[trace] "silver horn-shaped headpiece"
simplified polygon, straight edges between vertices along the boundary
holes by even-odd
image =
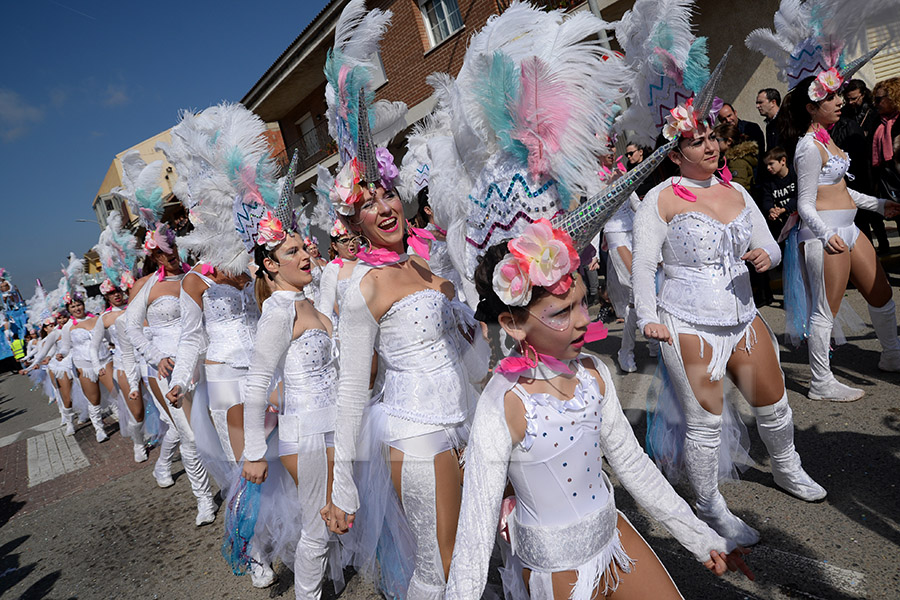
[[[368,110],[365,101],[365,89],[361,89],[358,96],[358,111],[357,120],[358,124],[357,143],[357,152],[356,157],[362,168],[363,179],[371,186],[378,182],[381,178],[376,157],[376,147],[373,140],[370,127]]]

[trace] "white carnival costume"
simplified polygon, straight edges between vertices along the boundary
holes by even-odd
[[[104,351],[111,344],[114,348],[112,352],[112,367],[114,371],[114,382],[118,389],[117,399],[120,434],[132,440],[135,462],[144,462],[149,458],[146,445],[147,433],[156,433],[159,429],[159,416],[145,385],[140,419],[135,418],[127,404],[124,392],[118,385],[120,374],[127,379],[125,354],[129,356],[128,362],[134,363],[134,351],[130,339],[125,333],[125,312],[127,306],[111,306],[99,316],[91,334],[91,360],[96,371],[107,364],[103,359]],[[134,235],[122,226],[122,216],[114,210],[107,219],[108,223],[94,248],[107,277],[100,287],[102,293],[107,294],[119,290],[126,298],[135,281],[134,274],[138,259],[144,254]]]
[[[791,246],[802,244],[803,252],[802,264],[809,306],[808,327],[807,337],[811,377],[809,398],[851,402],[863,396],[863,390],[844,385],[835,379],[830,366],[830,342],[833,332],[839,343],[843,341],[827,298],[825,285],[824,252],[830,238],[837,234],[852,251],[860,231],[854,223],[857,209],[817,210],[816,203],[819,186],[840,185],[848,174],[850,160],[846,155],[832,154],[827,147],[830,136],[824,130],[816,133],[808,132],[798,140],[794,154],[794,168],[797,174],[800,229],[788,242]],[[778,77],[793,90],[802,81],[811,76],[817,77],[809,89],[809,102],[819,102],[836,91],[882,48],[878,48],[849,63],[845,63],[845,49],[850,48],[876,13],[895,14],[897,3],[891,0],[868,0],[848,3],[840,0],[783,0],[775,16],[775,30],[757,29],[748,35],[745,45],[773,59],[779,70]],[[870,317],[882,350],[878,368],[889,371],[900,371],[900,340],[897,335],[896,303],[890,299],[883,307],[868,306]],[[845,188],[856,207],[884,214],[885,200]],[[797,321],[808,322],[805,315],[793,317],[788,309],[788,328]],[[823,163],[820,149],[824,150],[827,158]],[[792,246],[788,252],[798,253]],[[788,281],[787,286],[800,281]],[[849,307],[844,301],[841,309]]]
[[[708,371],[711,381],[723,380],[729,359],[740,343],[745,343],[748,352],[757,341],[751,323],[759,316],[753,301],[747,266],[741,257],[750,249],[764,249],[775,266],[781,259],[780,251],[755,203],[745,189],[731,182],[726,171],[721,182],[716,176],[702,182],[679,177],[661,183],[646,194],[636,214],[634,224],[633,286],[639,328],[643,331],[649,323],[663,323],[672,334],[673,344],[659,344],[668,377],[648,432],[648,447],[655,459],[673,475],[683,466],[697,497],[697,514],[720,534],[744,546],[758,542],[758,533],[729,511],[718,488],[718,478],[732,475],[731,461],[744,462],[739,434],[730,435],[729,416],[734,409],[724,401],[725,428],[722,415],[710,414],[697,401],[686,374],[678,336],[686,333],[699,337],[701,356],[710,355]],[[651,93],[660,88],[659,56],[667,57],[666,76],[662,76],[662,89],[669,93],[649,106],[633,105],[622,115],[625,121],[651,123],[671,141],[665,146],[675,150],[682,136],[690,137],[718,111],[712,93],[722,76],[726,55],[710,75],[706,69],[705,38],[694,38],[690,30],[690,3],[639,0],[617,27],[617,36],[636,75],[636,81]],[[769,450],[775,482],[797,496],[809,501],[824,498],[826,492],[805,473],[793,444],[793,420],[785,388],[782,398],[772,405],[753,409],[760,435]],[[726,224],[698,211],[681,212],[666,223],[659,215],[658,200],[660,192],[671,187],[676,196],[687,201],[697,198],[690,189],[728,186],[742,194],[745,206],[734,220]],[[665,277],[657,295],[655,280],[661,255]],[[777,356],[778,343],[768,330]],[[674,400],[666,393],[672,388],[678,398]],[[734,448],[722,439],[735,439]]]
[[[472,38],[459,77],[431,76],[438,90],[438,107],[428,145],[431,162],[429,185],[433,210],[449,224],[447,240],[452,258],[468,279],[485,252],[511,236],[532,252],[526,266],[518,255],[507,254],[493,272],[493,287],[504,305],[527,306],[533,285],[572,285],[571,273],[578,269],[578,250],[586,246],[650,171],[658,165],[662,154],[650,156],[640,170],[593,194],[604,146],[595,140],[606,139],[614,112],[612,101],[626,85],[620,59],[605,50],[594,36],[608,25],[587,12],[564,17],[563,11],[544,12],[516,2]],[[579,580],[571,594],[578,600],[591,598],[605,573],[606,592],[616,588],[615,568],[628,572],[632,563],[619,542],[611,488],[599,462],[605,453],[636,498],[679,537],[700,560],[707,560],[711,549],[726,551],[733,547],[695,518],[640,449],[620,407],[607,369],[594,362],[604,378],[606,393],[601,395],[596,381],[578,361],[567,366],[555,360],[560,369],[575,371],[580,383],[574,398],[564,401],[542,394],[528,394],[516,383],[520,377],[552,378],[542,356],[539,363],[517,354],[503,361],[480,397],[466,453],[466,475],[455,548],[445,597],[474,600],[482,598],[507,476],[512,481],[518,500],[509,522],[510,547],[503,576],[506,597],[525,597],[521,567],[531,568],[530,597],[553,598],[551,579],[553,572],[577,570]],[[513,446],[504,411],[504,394],[515,389],[525,408],[528,430],[522,442]],[[490,321],[490,301],[482,297],[476,314]],[[565,266],[542,264],[544,258],[565,262]],[[589,198],[577,207],[573,202],[582,194]],[[508,360],[524,369],[505,370]]]
[[[342,538],[356,568],[378,580],[386,596],[441,599],[445,584],[443,564],[437,542],[434,456],[463,447],[475,394],[469,379],[479,380],[484,374],[487,358],[473,360],[470,341],[479,339],[470,308],[434,289],[420,289],[394,303],[378,321],[374,318],[359,286],[370,271],[409,259],[379,247],[360,252],[342,302],[339,324],[340,353],[334,476],[332,504],[348,514],[356,514],[353,528]],[[403,103],[372,102],[369,66],[392,14],[375,9],[366,13],[363,1],[353,0],[346,6],[336,26],[335,45],[326,64],[329,131],[338,143],[341,165],[330,194],[338,213],[352,215],[366,185],[391,191],[398,172],[389,151],[374,144],[387,141],[406,125]],[[391,446],[403,452],[401,499],[396,496],[385,456]],[[384,383],[371,403],[369,383],[373,354],[377,352]]]
[[[287,486],[286,496],[297,506],[294,516],[299,531],[287,553],[292,554],[296,598],[314,600],[321,597],[330,537],[326,526],[319,513],[326,503],[329,473],[326,449],[334,445],[337,391],[336,346],[328,330],[310,327],[295,337],[296,304],[312,301],[302,292],[275,290],[263,304],[250,368],[243,387],[245,398],[245,461],[269,460],[269,467],[264,486]],[[241,220],[245,233],[243,240],[251,250],[258,243],[273,251],[287,238],[286,231],[295,232],[296,226],[287,191],[274,207],[270,198],[262,196],[256,208],[269,209],[261,220]],[[285,472],[272,469],[281,465],[268,456],[266,418],[270,392],[280,379],[282,387],[278,418],[277,457],[297,455],[297,486]],[[339,589],[343,584],[340,555],[332,552],[330,559],[335,586]],[[293,169],[284,182],[285,191],[293,187]],[[254,206],[240,214],[254,214]],[[258,277],[269,276],[260,271]]]
[[[123,354],[125,369],[131,390],[137,390],[140,376],[136,359],[138,352],[148,364],[148,376],[156,379],[164,402],[169,388],[169,380],[157,376],[156,366],[165,358],[174,358],[177,353],[181,330],[180,298],[172,295],[160,295],[150,302],[151,291],[158,281],[181,281],[185,274],[167,276],[161,266],[157,273],[150,275],[130,303],[125,315],[125,332],[134,347],[134,355]],[[154,469],[154,476],[161,487],[172,486],[171,463],[176,447],[180,443],[182,461],[194,494],[198,501],[197,526],[214,521],[216,508],[207,472],[198,456],[193,433],[183,407],[166,406],[159,404],[158,409],[162,420],[167,422],[168,428],[160,447],[160,454]],[[159,248],[168,253],[174,252],[174,233],[160,220],[162,213],[162,189],[158,186],[163,161],[155,161],[148,166],[136,151],[131,151],[122,158],[124,187],[115,191],[127,200],[141,219],[148,233],[144,245],[147,250]],[[143,327],[146,320],[151,338],[146,335]],[[161,401],[153,395],[155,401]]]

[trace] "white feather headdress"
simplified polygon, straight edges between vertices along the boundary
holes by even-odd
[[[247,268],[251,258],[248,250],[254,245],[243,238],[236,229],[234,210],[236,204],[246,201],[262,208],[267,206],[274,210],[279,198],[275,180],[276,163],[271,157],[271,148],[265,136],[266,127],[260,118],[239,104],[224,103],[195,114],[186,111],[172,132],[172,144],[157,144],[173,165],[179,177],[178,189],[182,192],[193,228],[191,232],[179,239],[179,246],[219,271],[232,275],[243,273]]]
[[[99,257],[101,265],[105,272],[109,283],[104,282],[104,284],[124,290],[130,288],[134,282],[134,275],[138,259],[143,255],[143,251],[134,235],[122,226],[122,218],[118,211],[112,211],[108,217],[107,226],[100,235],[98,242],[94,247]],[[105,286],[100,286],[102,291]]]
[[[778,77],[792,89],[803,79],[833,68],[840,72],[843,81],[848,79],[882,48],[874,49],[852,62],[846,62],[846,50],[859,42],[867,24],[871,24],[876,15],[896,16],[900,3],[896,0],[782,0],[779,8],[774,15],[774,30],[762,28],[752,31],[745,40],[747,47],[773,59],[778,69]]]
[[[27,323],[35,327],[40,327],[44,321],[52,316],[53,308],[49,305],[48,296],[39,279],[38,281],[33,296],[27,301],[26,305]]]
[[[122,157],[121,162],[123,171],[122,178],[122,186],[114,188],[112,192],[125,200],[132,212],[138,216],[142,226],[149,230],[155,229],[162,217],[164,209],[163,189],[160,185],[163,163],[160,159],[149,164],[142,159],[138,150],[131,150]]]
[[[402,102],[374,101],[372,75],[380,42],[391,20],[392,12],[375,9],[366,12],[364,0],[351,0],[343,10],[336,25],[334,47],[329,51],[325,66],[328,130],[337,144],[339,153],[338,182],[344,182],[344,191],[332,190],[329,197],[341,214],[351,214],[354,210],[352,204],[358,200],[359,186],[349,182],[356,178],[347,171],[352,170],[366,183],[373,187],[378,182],[390,189],[397,174],[392,155],[379,145],[385,145],[398,133],[406,127],[407,106]]]
[[[81,296],[82,300],[86,298],[86,290],[83,284],[84,272],[84,260],[70,251],[67,264],[63,265],[61,270],[62,274],[59,284],[59,288],[61,290],[61,303],[65,304],[76,296]]]
[[[448,245],[457,270],[471,278],[480,255],[491,245],[519,234],[532,220],[565,214],[595,183],[600,166],[599,155],[606,152],[604,144],[612,121],[613,103],[628,84],[620,58],[600,44],[596,36],[610,25],[586,12],[567,15],[561,11],[544,12],[527,4],[514,3],[502,14],[492,18],[472,37],[457,79],[437,73],[427,79],[436,90],[438,105],[426,135],[430,161],[429,194],[436,221],[448,228]]]

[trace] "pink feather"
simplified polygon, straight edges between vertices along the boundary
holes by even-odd
[[[664,74],[675,81],[677,85],[681,86],[683,83],[683,76],[682,71],[678,68],[676,60],[673,55],[666,50],[658,47],[653,50],[663,63]]]
[[[528,171],[535,180],[550,171],[549,157],[560,149],[560,141],[571,114],[571,101],[565,85],[551,73],[548,65],[538,57],[531,57],[522,62],[520,72],[520,95],[514,111],[515,128],[511,133],[512,137],[524,144],[528,152]]]
[[[247,191],[243,194],[243,199],[245,203],[249,204],[249,200],[261,206],[264,202],[258,190],[258,186],[256,180],[256,169],[252,166],[249,165],[242,168],[240,173],[242,182],[244,187]]]

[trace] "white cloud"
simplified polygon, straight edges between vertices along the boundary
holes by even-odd
[[[131,101],[124,84],[115,84],[109,83],[104,94],[103,104],[112,107],[119,106],[123,106]]]
[[[43,110],[30,104],[20,95],[16,91],[0,88],[0,136],[4,141],[9,142],[19,138],[27,132],[29,126],[42,120],[44,115]]]

